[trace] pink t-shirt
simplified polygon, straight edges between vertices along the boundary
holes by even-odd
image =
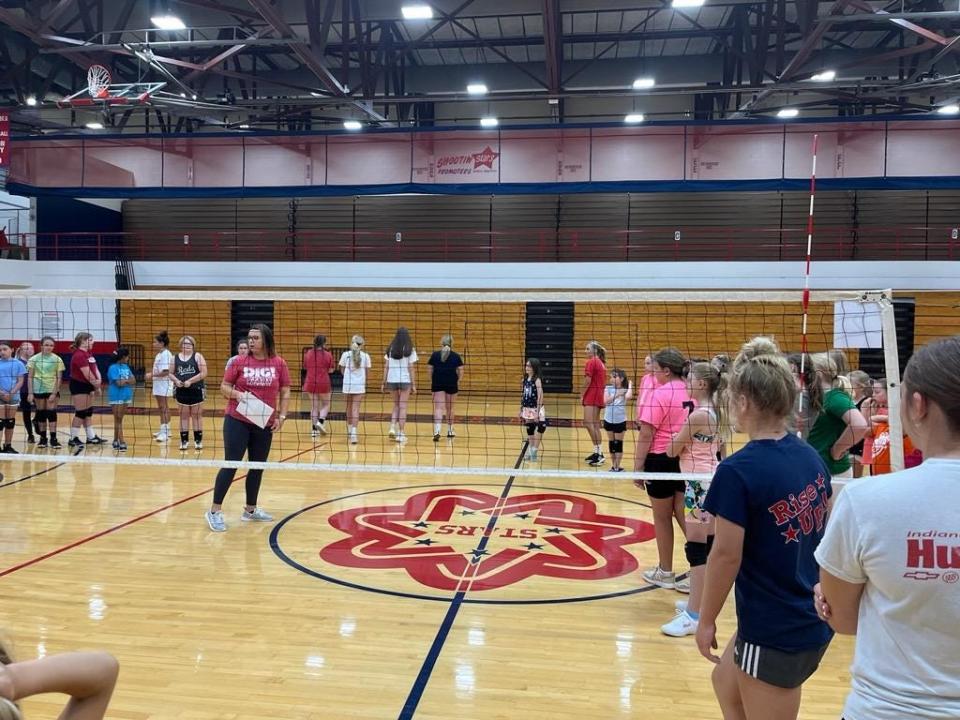
[[[689,473],[713,474],[719,462],[717,455],[721,447],[719,429],[715,428],[714,432],[709,434],[701,433],[696,433],[691,442],[682,448],[679,458],[681,472]],[[716,414],[710,409],[711,415],[716,425]]]
[[[660,454],[666,452],[674,435],[682,428],[689,414],[688,408],[683,405],[690,402],[685,382],[679,379],[675,379],[669,382],[658,385],[647,395],[645,403],[640,406],[639,421],[653,426],[655,431],[649,452]]]
[[[636,415],[637,422],[641,422],[641,413],[642,409],[648,402],[650,394],[657,386],[656,378],[651,372],[642,376],[639,386],[639,391],[637,400]]]
[[[252,355],[240,356],[225,370],[224,381],[240,392],[248,392],[266,404],[276,409],[281,388],[290,386],[290,376],[286,361],[280,356],[259,360]],[[230,399],[224,413],[238,420],[245,422],[250,422],[237,412],[237,400]],[[270,422],[277,416],[275,411]]]

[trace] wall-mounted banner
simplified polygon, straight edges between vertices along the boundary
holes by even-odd
[[[9,139],[10,123],[9,114],[4,111],[0,111],[0,167],[6,167],[9,161],[10,149]]]

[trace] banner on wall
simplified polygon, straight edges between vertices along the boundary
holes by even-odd
[[[8,112],[0,111],[0,167],[5,167],[8,165],[9,157],[10,118]]]

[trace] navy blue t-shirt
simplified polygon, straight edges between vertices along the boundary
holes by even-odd
[[[791,433],[779,440],[754,440],[718,465],[704,504],[707,511],[741,527],[745,530],[742,561],[735,585],[736,607],[740,635],[746,642],[787,652],[796,652],[821,647],[833,637],[829,626],[818,618],[813,602],[813,588],[820,578],[814,552],[824,533],[828,509],[827,501],[832,493],[829,472],[816,450]]]

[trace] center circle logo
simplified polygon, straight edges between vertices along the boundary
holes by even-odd
[[[654,526],[637,516],[649,514],[645,504],[595,493],[513,485],[504,498],[502,485],[469,484],[464,486],[434,485],[376,490],[313,504],[279,521],[270,535],[271,548],[283,561],[307,575],[359,590],[446,602],[459,593],[463,602],[521,604],[581,601],[620,596],[653,589],[639,577],[640,557],[652,559],[651,551],[641,546],[654,538]]]

